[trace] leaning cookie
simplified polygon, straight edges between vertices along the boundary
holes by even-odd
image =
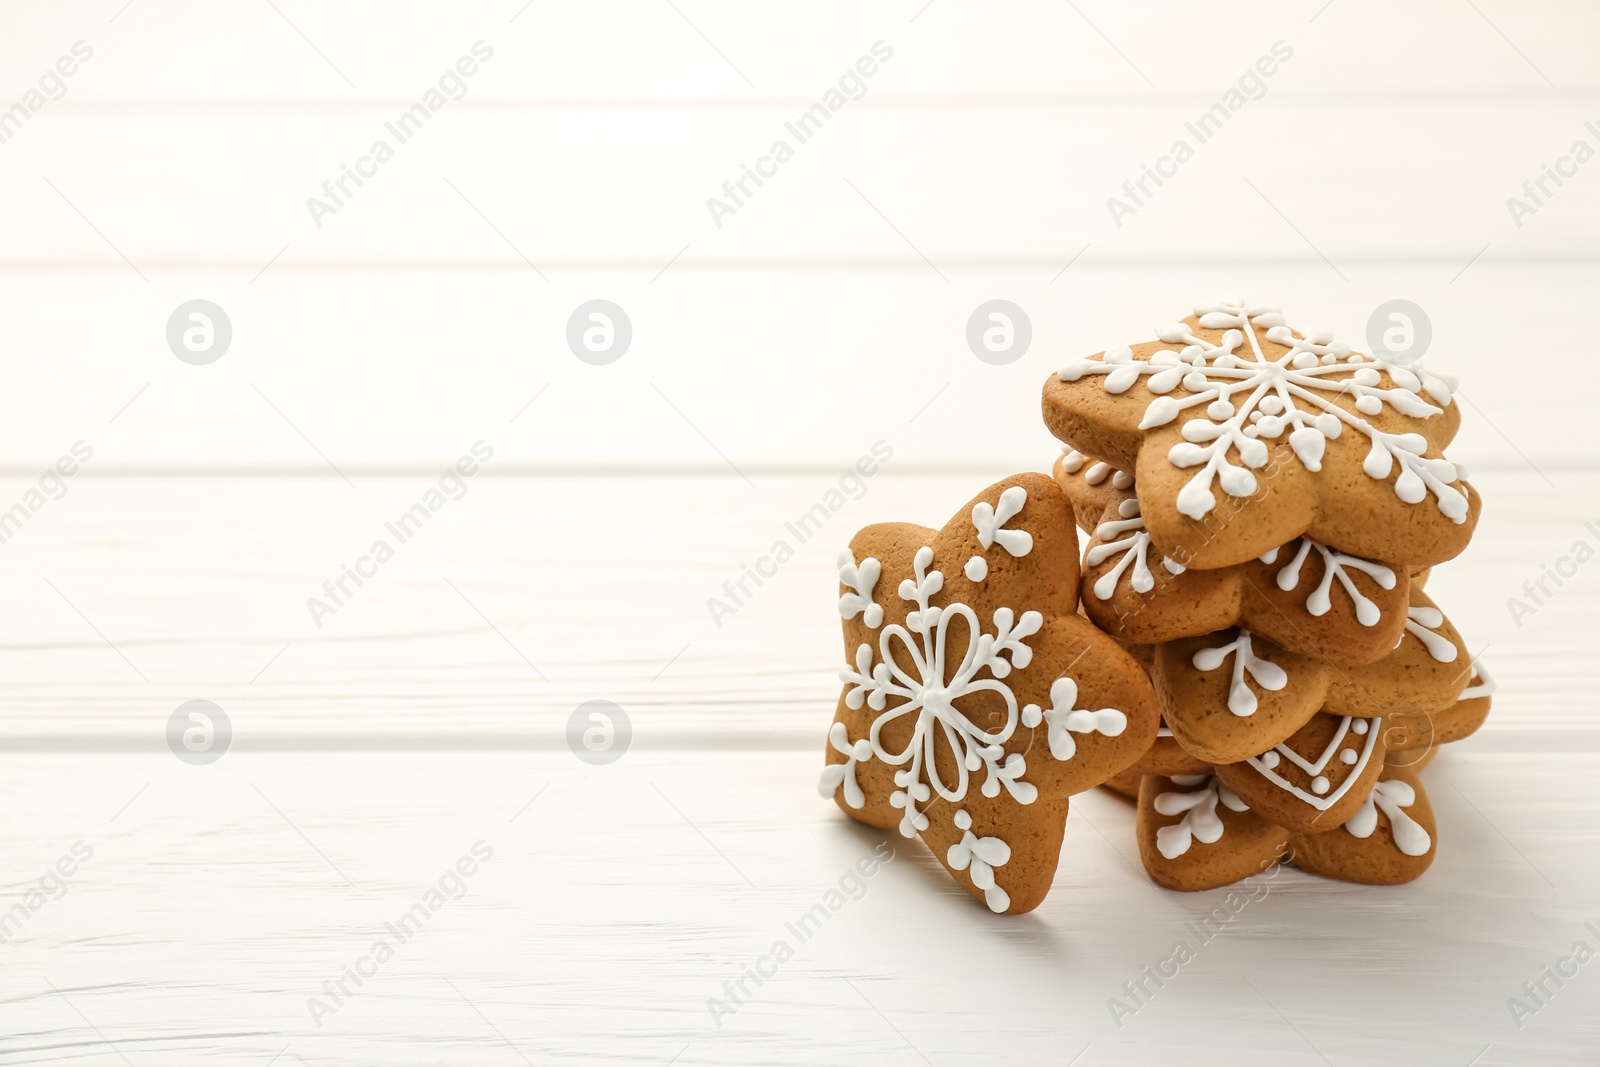
[[[1388,654],[1402,635],[1411,588],[1410,574],[1379,562],[1349,555],[1303,537],[1237,566],[1199,571],[1156,552],[1144,525],[1139,502],[1131,488],[1109,505],[1094,528],[1083,558],[1081,592],[1084,613],[1103,629],[1125,643],[1156,644],[1240,626],[1289,650],[1338,665],[1355,666],[1375,662]]]
[[[1357,811],[1384,768],[1385,749],[1380,719],[1318,713],[1284,742],[1250,759],[1216,767],[1216,776],[1265,819],[1299,833],[1323,833],[1339,827]]]
[[[1082,453],[1135,475],[1145,524],[1159,553],[1201,570],[1242,564],[1301,536],[1359,557],[1410,567],[1443,563],[1467,547],[1481,503],[1456,466],[1441,455],[1461,423],[1451,382],[1420,367],[1395,365],[1355,352],[1320,331],[1295,332],[1277,309],[1227,297],[1198,307],[1188,320],[1157,330],[1158,340],[1117,347],[1068,364],[1044,387],[1043,412],[1051,433]]]
[[[1386,658],[1364,666],[1342,668],[1286,650],[1241,628],[1159,645],[1152,674],[1164,718],[1177,743],[1199,760],[1218,765],[1231,764],[1264,752],[1290,737],[1320,711],[1375,718],[1395,709],[1418,709],[1427,716],[1441,714],[1457,702],[1468,681],[1468,655],[1460,635],[1422,590],[1412,589],[1399,642]]]
[[[1130,801],[1137,801],[1140,786],[1143,776],[1136,768],[1128,768],[1114,775],[1101,784],[1102,788],[1123,798]]]
[[[1052,476],[1065,493],[1073,507],[1078,525],[1086,533],[1092,533],[1102,514],[1131,495],[1134,482],[1133,476],[1104,462],[1091,460],[1069,445],[1064,445],[1052,468]]]
[[[1293,865],[1310,873],[1341,880],[1372,885],[1399,884],[1414,880],[1428,869],[1436,853],[1437,831],[1434,814],[1419,779],[1408,769],[1387,767],[1357,810],[1337,832],[1291,835],[1288,846]]]
[[[1291,834],[1263,817],[1218,778],[1208,773],[1172,777],[1153,775],[1143,778],[1138,797],[1136,834],[1142,862],[1153,881],[1169,889],[1194,892],[1226,885],[1260,872],[1277,860]]]
[[[1058,861],[1070,795],[1091,788],[1132,764],[1152,744],[1158,724],[1154,696],[1143,669],[1117,644],[1077,614],[1078,543],[1072,508],[1058,486],[1044,475],[1022,474],[992,485],[938,531],[909,524],[880,524],[860,531],[840,561],[840,607],[845,639],[844,686],[829,735],[820,789],[854,819],[922,839],[961,886],[996,912],[1015,914],[1034,909],[1048,892]]]
[[[1470,671],[1470,683],[1455,704],[1441,712],[1430,714],[1418,708],[1393,709],[1385,716],[1386,764],[1392,767],[1404,767],[1416,773],[1432,761],[1441,746],[1469,737],[1483,724],[1489,713],[1496,684],[1485,667],[1474,661]]]

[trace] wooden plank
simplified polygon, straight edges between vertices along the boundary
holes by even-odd
[[[1469,404],[1452,456],[1470,467],[1549,471],[1590,462],[1584,419],[1564,415],[1577,396],[1552,397],[1543,374],[1504,372],[1510,355],[1586,335],[1590,293],[1600,279],[1596,266],[1505,264],[1483,258],[1452,283],[1462,264],[1363,264],[1346,285],[1323,263],[1223,262],[1135,266],[1095,263],[1092,251],[1058,278],[1061,266],[950,269],[948,284],[923,264],[898,268],[757,271],[693,268],[553,271],[548,286],[529,271],[305,271],[276,266],[259,279],[197,271],[153,275],[147,286],[123,267],[79,274],[0,273],[0,346],[23,355],[10,364],[0,458],[30,476],[82,438],[98,451],[91,469],[286,468],[327,473],[399,464],[412,470],[447,465],[480,437],[497,448],[497,463],[547,470],[700,471],[842,470],[881,438],[895,448],[897,467],[996,470],[1047,465],[1056,447],[1037,417],[1039,387],[1067,358],[1149,335],[1153,323],[1179,318],[1197,300],[1234,290],[1283,305],[1293,321],[1323,327],[1363,348],[1368,314],[1384,301],[1401,296],[1423,305],[1434,325],[1428,365],[1460,376]],[[199,296],[219,303],[233,322],[233,347],[216,363],[198,368],[179,361],[166,346],[165,325],[177,306]],[[620,304],[634,325],[630,351],[610,366],[585,365],[566,348],[566,325],[576,306],[600,295]],[[1020,361],[999,368],[979,361],[967,346],[966,324],[977,305],[998,296],[1020,303],[1032,320],[1033,342]]]
[[[80,841],[94,853],[66,880],[67,890],[14,928],[0,985],[0,1056],[7,1062],[141,1063],[512,1064],[584,1060],[690,1064],[864,1062],[1145,1064],[1209,1047],[1242,1064],[1372,1061],[1431,1065],[1490,1063],[1582,1063],[1600,1036],[1600,986],[1584,968],[1518,1029],[1505,1004],[1581,939],[1594,946],[1596,856],[1595,755],[1506,754],[1445,754],[1424,774],[1441,828],[1439,861],[1409,887],[1361,888],[1282,871],[1203,944],[1193,930],[1228,893],[1175,894],[1150,885],[1136,865],[1130,807],[1101,793],[1075,798],[1058,884],[1041,909],[1019,921],[993,918],[954,887],[920,846],[853,826],[814,792],[815,753],[631,755],[608,767],[587,767],[568,755],[231,756],[208,768],[185,767],[169,755],[8,757],[0,777],[12,874],[7,904]],[[374,944],[479,840],[494,851],[381,966],[368,959]],[[801,944],[788,927],[885,840],[898,850],[816,933]],[[1195,956],[1118,1027],[1106,1005],[1183,939]],[[706,1004],[783,939],[795,954],[717,1026]],[[307,1002],[365,958],[363,985],[318,1027]]]
[[[391,100],[358,109],[63,110],[42,112],[5,144],[0,241],[6,264],[122,265],[118,253],[146,274],[217,262],[254,274],[287,245],[284,264],[487,263],[555,269],[565,263],[649,263],[651,275],[688,244],[691,260],[759,263],[1045,260],[1059,267],[1088,243],[1096,258],[1245,257],[1329,260],[1446,256],[1456,270],[1488,243],[1497,257],[1591,258],[1600,232],[1600,200],[1585,170],[1531,198],[1521,187],[1585,139],[1593,151],[1600,139],[1583,125],[1597,114],[1595,97],[1497,101],[1262,99],[1202,135],[1189,128],[1222,91],[1193,98],[1090,106],[1077,102],[907,108],[864,98],[803,139],[788,128],[807,107],[803,99],[743,108],[448,107],[404,140],[388,127],[406,106]],[[769,179],[731,188],[758,164]],[[1534,213],[1513,219],[1507,199],[1526,201]],[[762,162],[782,140],[793,158]],[[1473,145],[1470,163],[1446,165],[1465,145]],[[1164,162],[1182,139],[1194,156]],[[366,170],[360,185],[343,177],[346,165]],[[1146,179],[1145,166],[1164,168],[1170,180]]]
[[[1586,50],[1597,19],[1588,7],[1481,4],[1482,12],[1442,0],[1394,6],[1359,0],[1289,6],[1258,0],[1199,8],[1171,0],[1129,8],[1102,0],[1066,5],[1036,0],[977,6],[910,0],[870,5],[824,0],[797,8],[692,0],[676,5],[607,0],[578,5],[502,0],[450,4],[357,2],[330,9],[302,2],[197,9],[175,0],[139,0],[135,5],[61,4],[16,11],[0,51],[7,70],[42,70],[74,39],[85,38],[98,50],[89,70],[72,91],[90,98],[235,99],[283,98],[334,101],[416,93],[464,47],[480,37],[494,43],[505,60],[488,90],[512,98],[742,98],[783,93],[816,94],[876,38],[898,48],[896,93],[960,95],[1077,93],[1130,96],[1191,90],[1197,82],[1225,86],[1277,38],[1293,44],[1311,86],[1326,92],[1549,92],[1599,86]]]
[[[241,748],[563,748],[567,719],[583,701],[606,698],[625,708],[641,748],[816,747],[837,696],[840,653],[834,597],[836,553],[858,526],[894,518],[936,524],[1006,468],[936,476],[898,472],[893,460],[804,544],[786,526],[838,484],[832,474],[762,475],[753,488],[732,477],[536,477],[481,474],[403,545],[388,527],[434,483],[428,475],[361,476],[353,488],[336,478],[83,478],[1,547],[0,592],[9,606],[0,623],[0,736],[12,747],[161,749],[167,717],[183,701],[212,699],[230,715]],[[1532,476],[1486,472],[1477,482],[1488,504],[1474,544],[1460,561],[1440,568],[1429,588],[1504,686],[1497,708],[1476,745],[1550,746],[1600,752],[1589,695],[1600,683],[1595,657],[1600,586],[1585,568],[1535,603],[1522,588],[1585,539],[1593,552],[1597,473],[1555,472],[1559,491]],[[322,589],[383,538],[395,555],[339,605]],[[748,598],[724,589],[781,539],[796,555]],[[707,602],[715,596],[734,610],[714,618]],[[313,619],[312,596],[335,609]],[[1512,613],[1511,596],[1534,610]]]

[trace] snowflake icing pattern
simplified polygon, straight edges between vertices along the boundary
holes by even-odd
[[[1183,441],[1172,446],[1168,458],[1178,469],[1200,468],[1177,494],[1176,505],[1180,513],[1198,521],[1217,506],[1213,482],[1234,497],[1248,497],[1258,489],[1254,471],[1268,464],[1266,441],[1288,434],[1289,447],[1306,471],[1319,472],[1327,441],[1349,429],[1366,436],[1371,444],[1362,468],[1373,479],[1384,479],[1399,465],[1394,491],[1404,503],[1420,503],[1431,492],[1441,513],[1459,525],[1468,519],[1467,496],[1453,485],[1462,475],[1450,460],[1426,458],[1427,440],[1422,434],[1379,431],[1368,419],[1388,407],[1403,415],[1420,418],[1438,415],[1453,398],[1454,381],[1416,366],[1405,368],[1356,352],[1318,330],[1296,338],[1277,307],[1247,306],[1238,297],[1224,297],[1220,302],[1195,307],[1201,327],[1225,331],[1216,345],[1195,336],[1185,322],[1158,329],[1159,341],[1184,348],[1156,350],[1145,360],[1134,359],[1129,346],[1106,349],[1101,359],[1081,359],[1059,371],[1058,378],[1071,382],[1090,374],[1103,375],[1106,392],[1121,395],[1143,377],[1154,396],[1138,427],[1147,430],[1168,424],[1190,409],[1204,404],[1204,417],[1191,419],[1182,426]],[[1263,353],[1256,328],[1263,328],[1267,340],[1289,349],[1274,360]],[[1332,402],[1328,395],[1355,397],[1355,414]],[[1181,385],[1191,395],[1181,398],[1168,395]],[[1380,371],[1388,375],[1394,386],[1382,389]],[[1229,449],[1236,450],[1243,467],[1228,460]]]
[[[898,768],[890,803],[904,812],[898,829],[907,838],[928,827],[930,821],[916,806],[930,802],[935,795],[957,804],[965,797],[972,772],[985,771],[982,794],[994,798],[1003,786],[1018,803],[1027,804],[1037,798],[1036,787],[1020,780],[1027,767],[1020,753],[1005,754],[1004,748],[1027,712],[1035,725],[1039,720],[1036,706],[1021,709],[1005,679],[1013,668],[1027,667],[1033,656],[1025,640],[1042,628],[1043,614],[1029,609],[1018,618],[1010,608],[995,609],[993,634],[985,633],[976,613],[967,604],[955,603],[941,608],[929,602],[943,587],[943,572],[931,569],[933,550],[924,545],[913,559],[915,578],[902,581],[897,594],[918,606],[907,615],[905,626],[893,623],[880,630],[878,663],[869,643],[858,646],[855,669],[841,668],[840,677],[850,687],[845,704],[855,710],[865,705],[883,713],[874,719],[867,739],[872,756]],[[992,731],[979,728],[955,704],[960,698],[985,691],[997,694],[1006,704],[1006,721]],[[918,716],[912,737],[902,751],[889,751],[880,737],[884,726],[912,713]],[[971,636],[959,665],[946,683],[950,626],[959,618]],[[940,778],[935,761],[936,742],[941,736],[956,755],[956,781],[947,784]],[[898,660],[892,652],[897,643],[905,653]],[[904,701],[887,709],[890,696]],[[908,659],[916,674],[901,666]],[[976,677],[986,667],[991,677]]]
[[[929,827],[928,817],[916,806],[929,804],[935,795],[957,805],[965,798],[972,773],[985,772],[980,792],[993,799],[1003,787],[1015,802],[1026,805],[1038,798],[1037,787],[1022,780],[1027,764],[1022,753],[1004,753],[1019,725],[1029,730],[1046,723],[1049,754],[1058,761],[1070,760],[1077,752],[1073,732],[1120,736],[1128,722],[1120,709],[1078,709],[1078,686],[1069,676],[1052,682],[1048,711],[1033,703],[1021,707],[1005,678],[1032,663],[1033,651],[1025,641],[1042,629],[1042,613],[999,607],[993,614],[994,633],[985,633],[975,611],[963,602],[933,607],[931,600],[943,587],[943,572],[931,569],[934,551],[923,545],[913,558],[914,575],[900,583],[898,596],[917,605],[902,624],[890,624],[880,631],[877,657],[870,643],[857,646],[855,667],[841,668],[840,677],[847,684],[846,705],[856,711],[865,706],[879,712],[866,737],[851,744],[842,724],[835,724],[830,734],[830,745],[846,756],[846,762],[825,768],[818,789],[826,796],[843,787],[847,804],[859,808],[865,800],[855,781],[855,764],[875,758],[898,768],[890,804],[904,811],[898,829],[907,838]],[[994,730],[983,730],[955,705],[959,699],[981,692],[995,692],[1006,705],[1006,720]],[[902,750],[890,751],[881,739],[884,726],[912,713],[918,716],[910,739]],[[970,637],[949,682],[950,627],[957,618]],[[935,756],[940,737],[956,757],[956,781],[947,783],[939,777]],[[877,561],[868,559],[857,568],[852,559],[841,558],[841,573],[877,572]],[[892,653],[897,643],[905,654],[898,660]],[[889,708],[890,697],[904,701]],[[901,666],[909,660],[914,674]]]

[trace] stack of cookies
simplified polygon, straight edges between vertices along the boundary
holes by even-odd
[[[1082,567],[1082,610],[1098,627],[1130,648],[1149,671],[1163,716],[1154,746],[1107,785],[1136,800],[1139,853],[1153,880],[1172,889],[1195,890],[1226,885],[1281,860],[1325,877],[1375,884],[1409,882],[1426,870],[1435,854],[1437,827],[1418,773],[1439,746],[1473,733],[1488,714],[1492,683],[1445,614],[1423,589],[1431,567],[1459,555],[1472,535],[1481,502],[1459,468],[1441,456],[1461,420],[1448,378],[1355,353],[1323,332],[1292,330],[1278,309],[1225,298],[1156,333],[1158,340],[1108,350],[1065,367],[1044,389],[1045,422],[1066,445],[1053,470],[1089,540]]]
[[[1492,685],[1451,623],[1422,589],[1430,569],[1466,548],[1481,504],[1459,468],[1441,455],[1460,423],[1449,379],[1354,352],[1319,331],[1294,331],[1277,309],[1226,297],[1132,347],[1116,347],[1070,364],[1044,386],[1044,422],[1065,445],[1052,476],[1019,474],[987,488],[939,529],[899,523],[866,527],[838,559],[845,668],[819,789],[854,819],[924,841],[959,885],[996,912],[1025,913],[1045,898],[1057,867],[1070,795],[1103,784],[1136,800],[1139,850],[1152,879],[1175,890],[1217,888],[1282,861],[1330,878],[1392,884],[1420,876],[1434,855],[1438,828],[1417,774],[1439,745],[1471,734],[1486,717]]]

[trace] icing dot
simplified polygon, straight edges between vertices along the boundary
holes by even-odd
[[[1234,412],[1234,407],[1229,401],[1218,399],[1210,403],[1207,408],[1207,414],[1213,419],[1219,420],[1229,418]]]
[[[1345,749],[1340,754],[1341,762],[1348,765],[1352,765],[1356,763],[1358,759],[1358,755],[1354,749]]]
[[[1277,767],[1280,761],[1280,757],[1276,751],[1269,751],[1261,757],[1262,765],[1269,769],[1273,769]]]
[[[1369,416],[1379,414],[1383,408],[1382,401],[1377,397],[1369,394],[1358,397],[1355,405],[1358,411]]]
[[[1352,732],[1359,736],[1364,735],[1368,732],[1369,725],[1365,719],[1356,721],[1351,725]]]
[[[1330,781],[1324,776],[1317,776],[1311,783],[1312,790],[1319,795],[1327,793],[1330,787]]]
[[[988,570],[987,563],[984,557],[979,555],[974,555],[965,563],[964,572],[967,578],[974,582],[980,582],[986,578]]]

